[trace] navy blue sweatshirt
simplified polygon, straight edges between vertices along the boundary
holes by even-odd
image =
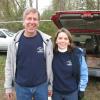
[[[25,37],[23,34],[21,37],[19,43],[17,55],[17,59],[16,66],[17,64],[16,79],[16,83],[22,86],[30,87],[32,86],[36,86],[45,82],[46,82],[47,78],[46,69],[46,61],[44,56],[43,41],[41,36],[39,35],[41,34],[38,34],[34,37]]]
[[[77,90],[78,89],[79,73],[80,68],[79,70],[80,64],[79,66],[78,56],[77,56],[70,52],[66,52],[62,53],[60,52],[56,52],[55,54],[54,52],[53,64],[52,62],[53,70],[54,77],[53,84],[53,90],[59,92],[63,94],[68,94],[73,92]]]

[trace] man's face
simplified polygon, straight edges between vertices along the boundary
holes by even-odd
[[[36,32],[37,27],[38,29],[39,23],[38,13],[35,13],[31,12],[27,15],[26,16],[24,19],[24,20],[23,24],[25,28],[25,32],[28,33],[32,33],[32,35],[35,31]]]

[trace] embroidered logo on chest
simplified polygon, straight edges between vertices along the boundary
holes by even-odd
[[[37,49],[37,53],[43,53],[44,51],[43,47],[38,47]]]
[[[70,61],[66,61],[66,65],[68,66],[72,66],[72,62],[69,60]]]

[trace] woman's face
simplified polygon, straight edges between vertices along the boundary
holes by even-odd
[[[69,39],[66,33],[62,32],[61,31],[58,35],[58,36],[56,40],[56,44],[57,44],[59,49],[64,49],[68,48],[68,45],[70,45]]]

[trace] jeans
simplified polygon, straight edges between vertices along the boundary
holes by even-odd
[[[16,95],[16,100],[32,100],[33,97],[34,99],[35,100],[48,100],[48,86],[47,82],[45,83],[44,83],[35,87],[23,87],[17,84],[15,85]]]
[[[72,93],[67,95],[58,93],[59,92],[53,92],[52,99],[53,100],[78,100],[78,91],[76,91]]]

